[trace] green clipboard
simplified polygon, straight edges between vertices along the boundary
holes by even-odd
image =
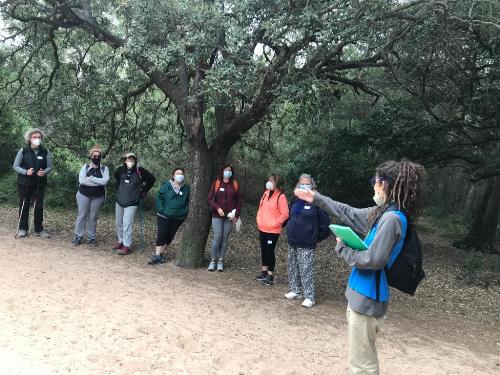
[[[366,250],[369,248],[362,239],[349,227],[332,224],[328,226],[332,232],[338,237],[349,247],[353,249],[360,250]]]

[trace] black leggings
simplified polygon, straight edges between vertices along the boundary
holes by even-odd
[[[165,217],[157,216],[158,228],[157,238],[156,242],[156,246],[170,245],[179,227],[183,223],[184,219],[178,220],[173,220]]]
[[[29,230],[29,217],[30,203],[34,203],[34,231],[39,232],[43,231],[43,212],[44,190],[44,186],[34,186],[26,187],[28,186],[17,185],[19,197],[19,211],[20,219],[19,230]]]
[[[275,264],[276,261],[275,256],[275,249],[279,236],[279,234],[270,233],[266,233],[259,230],[261,249],[261,254],[262,266],[267,266],[269,271],[274,272]]]

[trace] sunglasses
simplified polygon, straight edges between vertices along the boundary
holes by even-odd
[[[386,179],[382,177],[372,177],[369,181],[372,186],[375,186],[375,184],[380,183],[386,181]]]

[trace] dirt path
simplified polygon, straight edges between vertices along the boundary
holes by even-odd
[[[209,273],[203,270],[183,270],[168,264],[152,268],[132,256],[120,257],[112,252],[92,250],[85,246],[74,249],[67,239],[53,238],[45,241],[34,238],[15,240],[5,226],[0,226],[0,374],[310,374],[347,374],[345,301],[327,300],[309,310],[300,307],[300,301],[287,301],[282,296],[285,291],[282,284],[266,289],[241,272],[229,270],[223,273]],[[500,368],[499,345],[495,340],[482,342],[477,327],[462,327],[459,321],[429,323],[433,316],[418,315],[416,324],[406,317],[389,314],[379,341],[379,356],[384,374],[497,374]],[[444,336],[433,328],[437,325],[449,325],[449,334]],[[476,337],[471,346],[466,338]]]

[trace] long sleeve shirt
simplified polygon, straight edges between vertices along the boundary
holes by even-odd
[[[21,148],[16,155],[13,165],[13,168],[15,172],[22,175],[26,175],[27,171],[27,170],[21,167],[21,164],[23,156],[23,148]],[[52,171],[53,168],[52,161],[52,155],[48,150],[47,152],[47,167],[44,171],[46,176],[48,174]],[[38,150],[32,150],[34,151],[37,156],[38,154]]]
[[[363,269],[378,270],[384,268],[396,243],[401,239],[402,233],[402,223],[398,215],[392,211],[386,211],[380,218],[378,222],[377,231],[373,240],[368,249],[364,251],[355,250],[350,248],[343,243],[337,244],[336,249],[337,254],[342,258],[352,267]],[[344,225],[348,226],[360,233],[366,234],[370,231],[369,214],[376,207],[364,208],[354,208],[348,205],[333,200],[316,192],[314,198],[313,203],[326,211],[329,215],[333,216]],[[353,310],[366,315],[381,316],[385,315],[387,308],[387,303],[375,301],[357,292],[348,286],[345,294],[348,301],[349,305]]]
[[[102,178],[91,175],[87,177],[88,165],[83,165],[80,171],[79,176],[79,182],[81,185],[92,186],[90,187],[104,186],[108,183],[110,178],[109,171],[108,167],[102,168]]]
[[[232,181],[226,183],[223,181],[221,181],[218,191],[215,190],[215,183],[212,183],[208,196],[207,202],[211,209],[212,217],[219,218],[218,209],[221,208],[224,212],[226,216],[234,209],[236,210],[235,218],[239,218],[241,210],[241,194],[239,189],[235,189],[235,187]]]

